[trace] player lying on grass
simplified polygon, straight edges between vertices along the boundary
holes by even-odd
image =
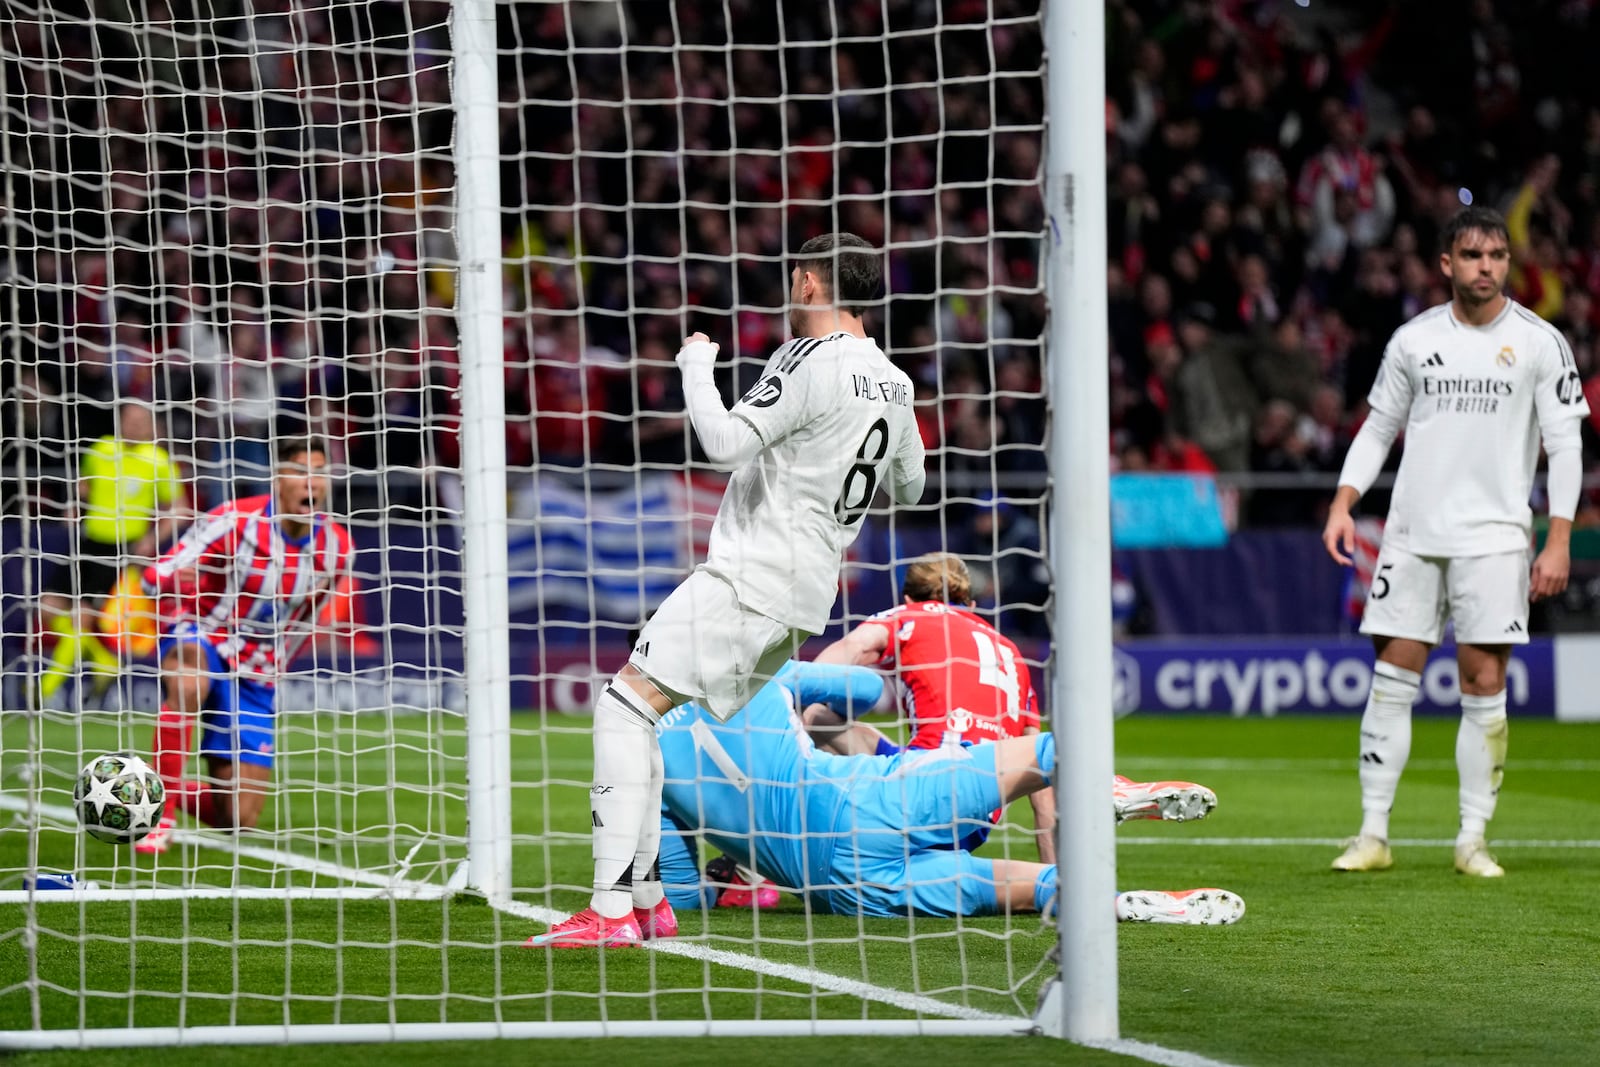
[[[819,702],[846,712],[873,705],[883,693],[883,679],[865,668],[791,663],[727,724],[694,703],[680,706],[664,717],[657,729],[664,763],[661,875],[671,906],[698,906],[705,900],[691,835],[699,834],[731,859],[802,895],[819,912],[877,917],[949,917],[1046,910],[1052,906],[1058,880],[1055,865],[981,858],[954,846],[967,831],[1013,800],[1049,785],[1055,769],[1055,738],[1050,734],[879,756],[840,756],[818,750],[800,725],[798,708]],[[1123,892],[1114,901],[1120,920],[1198,924],[1232,923],[1243,914],[1243,901],[1222,889]],[[1126,791],[1114,811],[1118,818],[1202,818],[1216,802],[1210,791],[1188,784],[1183,790]],[[636,914],[641,934],[606,941],[608,948],[676,934],[677,922],[670,908]],[[532,946],[575,947],[543,934],[528,940]]]
[[[145,590],[156,599],[163,622],[159,654],[164,699],[155,730],[155,766],[167,790],[167,809],[156,830],[134,846],[141,853],[165,852],[178,808],[213,826],[249,829],[257,824],[272,771],[276,678],[311,633],[319,608],[349,570],[352,542],[346,529],[323,514],[329,490],[324,446],[312,438],[286,440],[279,449],[271,494],[228,502],[205,514],[145,575]],[[184,780],[196,720],[203,723],[200,751],[207,763],[210,780]]]

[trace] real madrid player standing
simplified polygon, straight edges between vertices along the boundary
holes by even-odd
[[[805,242],[791,271],[789,318],[793,338],[772,355],[760,380],[731,408],[725,409],[712,376],[718,346],[701,333],[690,335],[677,355],[690,419],[707,458],[732,474],[715,520],[706,560],[671,594],[645,625],[626,665],[604,688],[594,711],[594,784],[591,790],[594,868],[592,905],[529,942],[548,947],[619,947],[674,934],[678,925],[663,894],[658,865],[663,764],[654,726],[671,707],[693,700],[724,721],[738,711],[796,651],[803,639],[824,629],[835,597],[843,550],[853,541],[880,484],[901,506],[917,502],[924,487],[924,450],[911,407],[912,383],[865,333],[862,315],[880,288],[880,258],[861,237],[841,232]]]
[[[1452,300],[1418,315],[1393,334],[1368,400],[1371,410],[1347,457],[1322,539],[1333,559],[1348,565],[1355,535],[1350,509],[1374,480],[1398,431],[1405,429],[1405,446],[1362,627],[1374,640],[1378,662],[1360,731],[1361,830],[1332,865],[1348,872],[1391,867],[1388,818],[1411,743],[1410,713],[1429,650],[1439,642],[1446,618],[1453,619],[1463,706],[1456,751],[1460,782],[1460,829],[1455,848],[1455,869],[1471,876],[1499,877],[1505,872],[1486,849],[1486,827],[1494,812],[1507,750],[1506,672],[1511,646],[1526,643],[1529,600],[1558,594],[1568,582],[1570,531],[1582,484],[1580,423],[1589,412],[1571,351],[1558,331],[1503,294],[1510,256],[1505,220],[1493,210],[1466,207],[1447,224],[1441,236],[1440,268],[1451,284]],[[1545,547],[1529,568],[1531,516],[1529,501],[1541,440],[1548,457],[1549,532]]]

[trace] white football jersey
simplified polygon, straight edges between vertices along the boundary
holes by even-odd
[[[706,568],[728,579],[743,604],[793,628],[817,634],[824,629],[835,598],[843,551],[854,539],[880,484],[892,492],[922,474],[925,453],[913,413],[911,379],[891,362],[874,341],[839,332],[820,338],[797,338],[781,346],[768,361],[762,377],[729,411],[752,427],[764,445],[758,455],[731,475],[709,541]]]
[[[1479,328],[1459,322],[1446,303],[1421,314],[1394,332],[1368,400],[1374,410],[1404,423],[1404,449],[1384,535],[1384,543],[1424,557],[1470,557],[1528,549],[1531,536],[1530,491],[1540,451],[1540,434],[1590,413],[1572,354],[1561,333],[1525,308],[1508,299],[1506,309],[1490,323]]]

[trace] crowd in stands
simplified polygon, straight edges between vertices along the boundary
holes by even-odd
[[[1591,392],[1599,388],[1596,336],[1600,315],[1600,85],[1585,60],[1600,43],[1600,10],[1592,3],[1433,2],[1309,5],[1295,18],[1288,4],[1268,2],[1167,3],[1125,1],[1108,6],[1110,96],[1107,109],[1114,450],[1121,469],[1250,471],[1285,476],[1336,472],[1364,412],[1364,401],[1391,332],[1417,312],[1449,298],[1437,265],[1438,228],[1465,203],[1490,204],[1507,214],[1513,260],[1511,294],[1564,331]],[[1245,520],[1258,525],[1315,524],[1330,484],[1301,479],[1317,491],[1258,491],[1247,502]]]
[[[1030,517],[1043,486],[1046,409],[1040,358],[1042,39],[1030,0],[907,0],[831,5],[728,0],[727,4],[508,4],[500,6],[508,453],[513,468],[580,472],[678,466],[695,456],[671,359],[686,331],[704,329],[738,360],[726,389],[741,392],[785,333],[786,252],[818,232],[846,228],[890,249],[880,335],[917,384],[919,413],[945,507],[927,513],[981,552]],[[459,459],[448,4],[158,0],[123,6],[66,0],[7,23],[4,106],[12,185],[4,390],[44,462],[110,430],[117,398],[156,402],[175,452],[201,473],[200,504],[258,478],[268,430],[319,429],[354,469],[449,468]],[[1447,297],[1434,249],[1440,222],[1468,199],[1503,207],[1511,224],[1514,295],[1565,331],[1592,390],[1600,390],[1600,78],[1600,9],[1574,0],[1361,2],[1301,7],[1276,0],[1111,0],[1107,6],[1112,461],[1119,470],[1266,472],[1302,489],[1253,493],[1243,522],[1313,524],[1330,483],[1298,476],[1337,471],[1389,333],[1410,315]]]

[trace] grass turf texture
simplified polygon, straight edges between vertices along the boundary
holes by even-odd
[[[1198,826],[1132,824],[1121,831],[1118,884],[1127,887],[1225,886],[1244,895],[1250,910],[1237,928],[1121,927],[1122,1030],[1126,1036],[1237,1063],[1591,1062],[1600,1019],[1600,929],[1590,918],[1600,850],[1557,846],[1501,848],[1506,880],[1471,883],[1451,871],[1449,844],[1397,846],[1394,871],[1342,876],[1327,869],[1338,847],[1320,840],[1288,844],[1215,843],[1235,838],[1324,839],[1351,833],[1359,820],[1352,719],[1184,719],[1135,716],[1118,724],[1118,769],[1137,777],[1191,776],[1218,790],[1219,810]],[[127,905],[39,907],[43,1015],[46,1026],[142,1024],[186,1023],[422,1020],[752,1017],[899,1018],[904,1011],[722,966],[648,953],[544,953],[518,947],[537,926],[467,902],[141,903],[130,912],[141,938],[130,951]],[[460,851],[437,844],[437,830],[461,826],[460,738],[440,723],[402,722],[413,741],[394,749],[373,728],[309,722],[284,732],[284,778],[301,784],[270,811],[276,825],[320,823],[320,847],[294,846],[340,862],[387,869],[422,839],[412,877],[444,877]],[[1031,917],[917,924],[911,941],[904,923],[814,916],[808,945],[805,914],[792,902],[758,922],[739,912],[685,917],[689,935],[713,934],[713,945],[1011,1015],[1029,1011],[1037,981],[1026,978],[1050,942]],[[1500,841],[1594,839],[1600,830],[1600,727],[1514,721],[1510,765],[1493,836]],[[548,719],[545,733],[517,740],[518,780],[531,780],[542,759],[553,782],[517,790],[518,885],[586,880],[586,736],[571,720]],[[1421,719],[1394,818],[1394,838],[1450,839],[1455,821],[1454,721]],[[145,725],[122,737],[112,725],[91,720],[46,726],[48,800],[58,803],[82,757],[144,741]],[[0,1028],[30,1026],[22,907],[0,907]],[[89,843],[81,857],[118,858],[120,868],[73,867],[79,834],[52,829],[38,835],[41,868],[75,869],[100,881],[151,879],[152,862]],[[971,1057],[1004,1055],[1010,1062],[1118,1063],[1106,1054],[1006,1039],[972,1044]],[[233,876],[235,858],[202,848],[164,856],[160,878]],[[850,1042],[851,1063],[953,1053],[947,1043]],[[729,1044],[730,1054],[776,1062],[829,1055],[812,1040]],[[615,1060],[617,1045],[527,1043],[518,1052],[566,1062]],[[0,833],[0,869],[22,867],[28,836],[17,826]],[[335,800],[304,787],[317,778],[355,783],[361,791]],[[78,998],[83,985],[126,991],[131,973],[140,998]],[[283,881],[263,864],[238,862],[241,882]],[[581,893],[559,892],[525,898],[559,908],[581,902]],[[14,756],[26,739],[16,720],[5,726],[4,751]],[[682,1052],[702,1062],[714,1043],[698,1040]],[[1020,832],[996,844],[1027,857]],[[401,846],[383,841],[382,826],[400,826]],[[204,1050],[209,1063],[249,1051]],[[380,1054],[407,1063],[416,1046]],[[511,1047],[491,1046],[480,1054],[492,1061]]]

